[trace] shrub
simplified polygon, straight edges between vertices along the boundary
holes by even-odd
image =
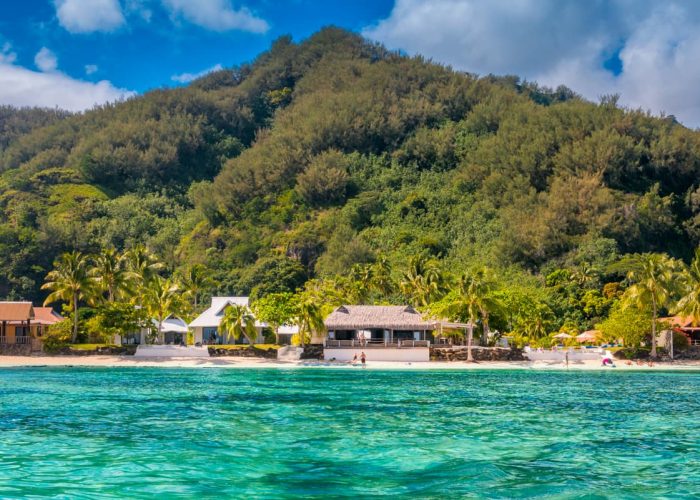
[[[328,151],[314,158],[306,170],[297,177],[297,191],[307,203],[313,206],[321,206],[338,203],[345,201],[349,178],[347,171],[347,161],[344,155],[337,151]]]
[[[632,347],[618,350],[614,354],[614,358],[630,360],[635,359],[648,359],[650,356],[650,350],[646,348]]]
[[[44,351],[48,353],[54,353],[59,351],[70,344],[72,329],[72,324],[70,320],[63,320],[48,327],[47,331],[42,338]]]

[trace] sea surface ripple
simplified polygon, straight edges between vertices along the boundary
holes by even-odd
[[[700,373],[469,371],[394,371],[299,369],[25,368],[0,370],[0,498],[195,498],[363,497],[396,496],[427,498],[690,498],[700,496]]]

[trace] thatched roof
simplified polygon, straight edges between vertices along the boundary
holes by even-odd
[[[432,321],[425,321],[420,314],[410,306],[380,306],[358,305],[343,305],[334,310],[325,320],[327,330],[352,330],[375,329],[400,330],[431,330],[436,328],[436,323]]]

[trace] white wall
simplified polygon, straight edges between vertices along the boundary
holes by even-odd
[[[334,358],[338,361],[351,361],[356,353],[358,357],[358,361],[362,352],[364,352],[368,363],[375,361],[417,362],[425,362],[429,361],[429,348],[424,347],[422,348],[372,348],[366,349],[338,348],[324,348],[324,359],[328,361]]]
[[[300,360],[304,350],[303,348],[294,346],[285,346],[278,349],[277,354],[277,359],[287,361],[295,361]]]
[[[528,360],[557,361],[564,362],[566,350],[559,350],[555,351],[547,350],[540,352],[536,350],[526,350],[522,353]],[[579,349],[569,351],[569,361],[596,360],[602,360],[603,349],[596,349],[580,350]]]

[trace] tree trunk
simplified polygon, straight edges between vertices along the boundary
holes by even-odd
[[[652,327],[651,350],[650,354],[651,358],[657,358],[656,335],[656,322],[657,310],[656,301],[654,297],[652,300],[653,306]]]
[[[78,298],[77,294],[74,294],[73,299],[73,315],[74,313],[73,322],[73,327],[72,342],[74,345],[77,339],[78,329],[78,320],[79,322],[78,313]]]
[[[488,319],[488,313],[485,311],[482,312],[483,320],[482,345],[487,347],[488,343],[488,338],[490,331]]]
[[[474,362],[472,351],[473,328],[473,322],[471,319],[468,327],[467,344],[467,362]]]
[[[280,345],[279,332],[279,326],[275,326],[274,330],[275,336],[275,341],[277,345]]]

